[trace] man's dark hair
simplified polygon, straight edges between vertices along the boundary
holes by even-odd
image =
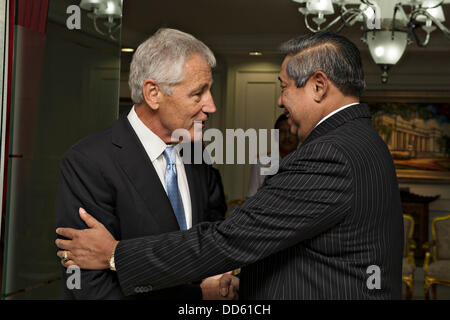
[[[281,45],[280,49],[283,54],[288,55],[292,57],[287,66],[287,73],[295,82],[297,87],[303,87],[311,76],[318,71],[324,72],[328,77],[344,95],[360,97],[365,89],[364,75],[360,53],[356,45],[345,37],[331,32],[322,31],[297,37],[288,41]]]

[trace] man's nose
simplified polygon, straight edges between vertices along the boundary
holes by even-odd
[[[202,111],[206,113],[215,113],[216,111],[216,107],[213,99],[211,93],[208,93],[208,94],[202,108]]]
[[[281,95],[280,95],[277,102],[279,108],[284,108],[284,106],[282,102]]]

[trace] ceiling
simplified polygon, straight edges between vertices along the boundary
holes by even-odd
[[[123,19],[122,40],[123,46],[135,47],[153,33],[160,27],[172,27],[193,34],[207,44],[217,53],[239,53],[248,54],[248,51],[257,50],[275,53],[280,43],[293,37],[308,32],[304,25],[303,17],[297,10],[301,5],[290,0],[149,0],[123,0]],[[439,51],[450,50],[450,41],[445,38],[442,32],[438,30],[432,34],[432,38],[428,49]],[[363,50],[368,49],[360,40],[361,32],[357,25],[351,28],[344,28],[341,33],[351,39]],[[450,5],[445,5],[446,16],[450,19]],[[416,49],[423,50],[414,45],[407,50]]]
[[[162,26],[168,26],[176,28],[182,28],[187,32],[199,34],[205,33],[238,35],[243,32],[252,34],[263,33],[292,33],[296,31],[304,31],[300,16],[297,12],[298,4],[288,0],[184,0],[148,1],[124,0],[124,20],[127,26],[139,32],[151,32]]]

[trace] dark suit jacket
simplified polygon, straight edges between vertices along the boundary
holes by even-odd
[[[58,194],[56,206],[57,227],[70,227],[80,229],[87,228],[78,214],[78,208],[83,207],[105,225],[117,240],[127,239],[180,230],[168,198],[157,174],[148,156],[126,117],[123,117],[108,128],[84,139],[73,146],[63,157],[61,164],[61,183]],[[220,180],[213,168],[205,164],[192,165],[184,164],[189,187],[192,209],[192,225],[205,221],[216,221],[224,218],[226,206]],[[110,270],[100,271],[81,271],[81,290],[67,290],[66,283],[67,275],[64,268],[63,273],[64,298],[87,299],[119,299],[125,297],[120,289],[116,273]],[[180,287],[134,296],[157,299],[174,298],[190,299],[201,298],[201,291],[199,285],[188,284]],[[135,293],[145,293],[149,291],[146,287],[140,287]]]
[[[332,116],[315,128],[300,147],[281,161],[278,173],[268,178],[258,192],[241,206],[234,209],[229,218],[221,223],[200,224],[188,231],[165,234],[160,236],[120,241],[116,249],[116,265],[120,284],[125,294],[132,294],[137,286],[145,285],[156,290],[244,266],[241,274],[240,297],[244,299],[400,299],[403,238],[403,219],[396,173],[389,150],[372,125],[370,113],[366,105],[360,104],[348,108]],[[380,268],[381,289],[370,289],[373,282],[372,274],[367,272],[373,264]]]

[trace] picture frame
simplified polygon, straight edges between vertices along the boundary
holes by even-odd
[[[372,120],[376,129],[386,143],[393,158],[399,183],[421,183],[444,184],[450,183],[450,93],[441,91],[431,92],[405,91],[399,92],[381,91],[368,91],[360,100],[368,104],[372,114]]]

